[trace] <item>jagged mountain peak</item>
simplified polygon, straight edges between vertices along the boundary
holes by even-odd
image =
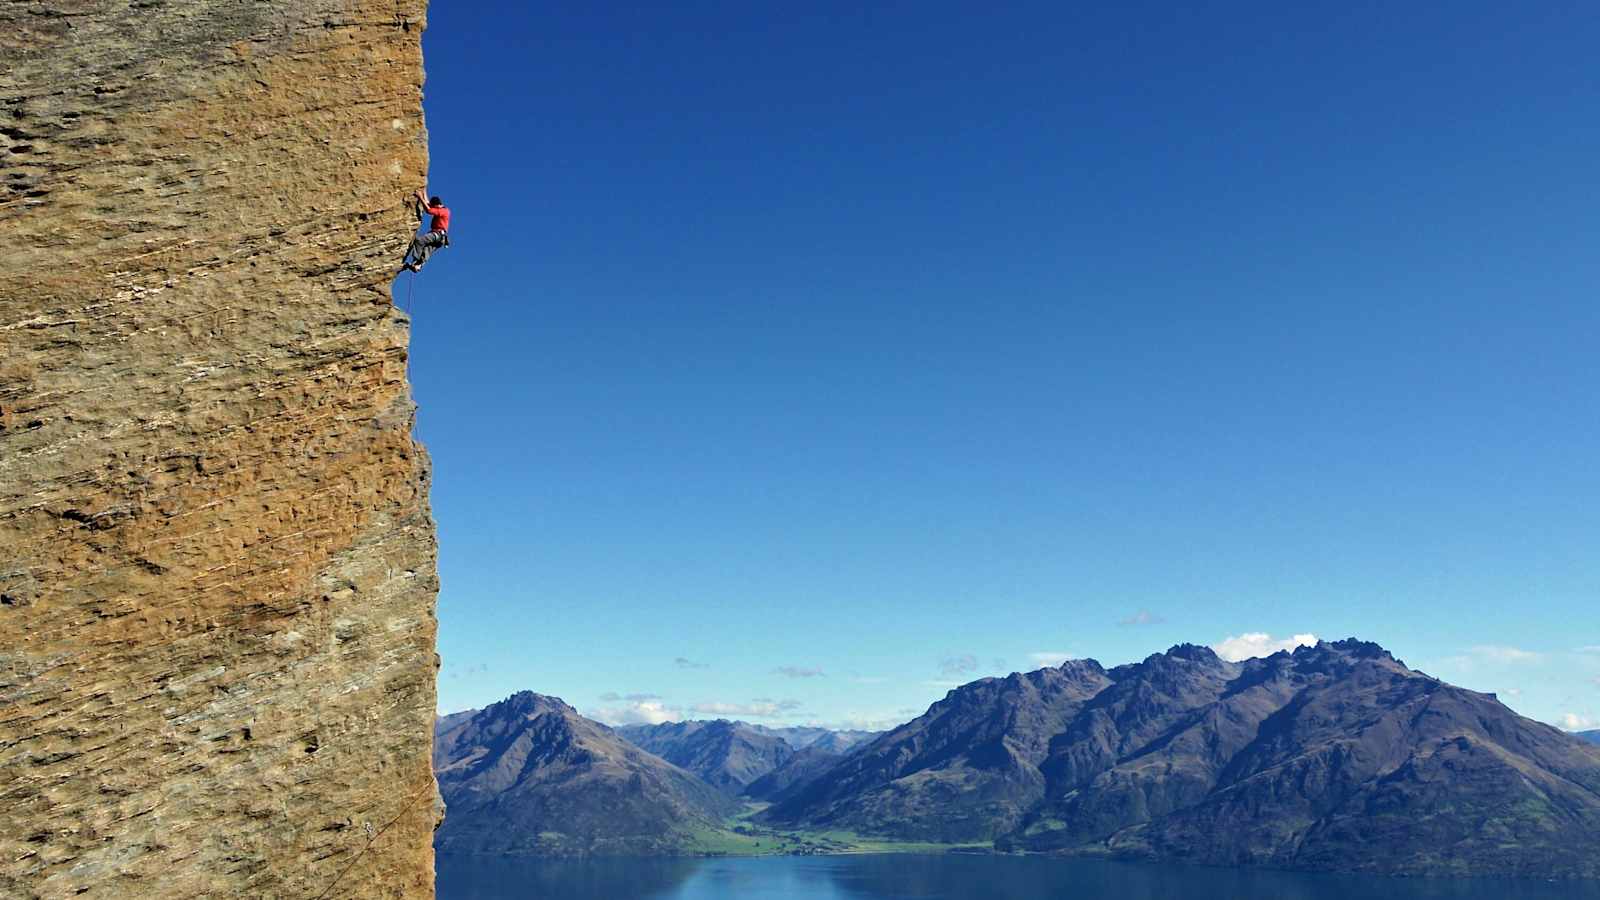
[[[1243,661],[1246,667],[1268,666],[1289,670],[1305,675],[1320,673],[1329,676],[1336,676],[1359,669],[1388,672],[1396,675],[1427,677],[1410,669],[1400,660],[1379,644],[1354,638],[1335,641],[1320,641],[1314,645],[1302,645],[1291,650],[1281,650],[1269,656]]]
[[[1297,648],[1297,652],[1304,650],[1308,652],[1319,650],[1326,652],[1333,651],[1341,653],[1352,659],[1363,660],[1390,661],[1404,668],[1404,663],[1379,644],[1352,637],[1336,641],[1321,641],[1314,647],[1305,647]]]
[[[1208,663],[1222,663],[1221,659],[1211,647],[1189,643],[1182,643],[1169,648],[1164,655],[1169,658],[1186,660],[1191,662]]]
[[[1152,654],[1141,661],[1117,666],[1107,671],[1108,678],[1116,682],[1144,683],[1172,685],[1179,681],[1198,678],[1208,680],[1231,677],[1238,665],[1221,659],[1211,648],[1190,644],[1179,644],[1165,652]]]
[[[565,715],[578,716],[578,711],[559,698],[524,690],[515,693],[498,702],[489,705],[482,711],[496,716],[511,715],[531,715],[546,712],[553,712]]]
[[[1106,672],[1102,664],[1091,658],[1074,658],[1065,660],[1053,669],[1071,678],[1103,678]]]

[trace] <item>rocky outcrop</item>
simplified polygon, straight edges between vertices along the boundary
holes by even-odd
[[[428,461],[411,436],[413,409],[405,373],[409,322],[391,306],[388,285],[413,225],[403,197],[426,180],[426,141],[420,102],[424,0],[286,0],[282,2],[44,0],[0,4],[0,213],[6,245],[0,272],[0,897],[431,897],[431,835],[438,816],[429,757],[435,702],[435,543],[427,507]]]

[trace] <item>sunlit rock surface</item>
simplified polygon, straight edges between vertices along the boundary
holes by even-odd
[[[435,538],[427,506],[428,460],[411,435],[414,408],[405,374],[409,323],[390,303],[388,284],[414,224],[403,198],[426,180],[426,137],[421,109],[423,0],[145,0],[0,3],[0,393],[0,897],[432,897],[431,835],[439,812],[429,762],[435,698]]]

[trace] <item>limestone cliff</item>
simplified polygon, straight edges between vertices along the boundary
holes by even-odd
[[[426,0],[2,0],[0,13],[0,427],[0,897],[431,897],[431,836],[437,813],[429,760],[435,700],[435,541],[427,505],[428,461],[411,436],[413,409],[405,373],[409,323],[390,303],[388,284],[414,224],[403,200],[427,175],[420,43]]]

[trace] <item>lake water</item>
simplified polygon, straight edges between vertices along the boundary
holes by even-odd
[[[822,900],[1257,900],[1600,900],[1600,883],[1451,879],[1402,879],[1289,873],[1034,857],[894,854],[844,856],[693,859],[507,860],[440,857],[438,865],[438,897],[442,900]]]

